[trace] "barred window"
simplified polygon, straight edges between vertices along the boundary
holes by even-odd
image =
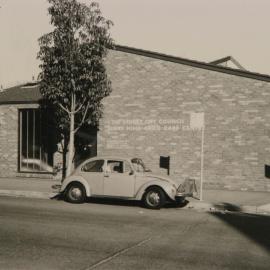
[[[20,109],[19,112],[19,172],[53,172],[53,154],[50,150],[50,142],[52,139],[48,133],[49,128],[48,125],[48,117],[46,112],[42,110],[38,109]]]

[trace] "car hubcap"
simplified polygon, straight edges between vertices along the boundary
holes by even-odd
[[[160,202],[160,197],[158,193],[156,192],[151,191],[151,192],[148,193],[147,198],[147,203],[152,206],[158,206]]]
[[[82,193],[81,189],[80,189],[76,187],[72,188],[71,187],[69,194],[70,192],[70,197],[75,200],[77,200],[81,199],[82,195]]]

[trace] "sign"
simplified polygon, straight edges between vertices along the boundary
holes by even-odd
[[[198,129],[200,130],[204,128],[204,112],[200,112],[202,113],[191,113],[190,116],[190,128],[194,130]]]

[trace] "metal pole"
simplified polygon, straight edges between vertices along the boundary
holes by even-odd
[[[200,184],[200,201],[204,200],[203,199],[203,175],[204,159],[204,125],[201,130],[202,134],[201,143],[201,168],[200,177],[201,175]]]
[[[22,158],[23,160],[22,151],[22,143],[23,145],[22,137],[23,139],[22,132],[23,132],[22,125],[22,118],[23,120],[22,116],[23,112],[22,110],[19,111],[20,119],[20,140],[19,145],[20,143],[20,147],[19,162],[20,160],[19,167],[19,171],[23,170],[22,169]]]
[[[27,170],[29,167],[29,159],[28,161],[29,157],[29,152],[28,154],[29,148],[29,110],[26,111],[27,115],[26,113],[27,117],[27,121],[26,124],[27,122],[26,126],[27,130],[26,128],[27,133],[26,138],[26,145],[27,151],[26,156],[27,160],[26,164]]]
[[[167,172],[169,176],[170,174],[170,156],[168,156],[168,169]]]

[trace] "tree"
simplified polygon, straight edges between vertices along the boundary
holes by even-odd
[[[75,0],[48,0],[50,6],[48,10],[51,17],[51,23],[53,27],[53,31],[42,36],[39,40],[40,50],[37,57],[42,61],[40,65],[41,71],[39,75],[41,93],[44,99],[53,104],[57,113],[59,121],[59,126],[63,132],[67,129],[69,136],[67,175],[71,173],[75,151],[74,146],[74,138],[76,133],[84,124],[97,125],[102,113],[102,99],[110,94],[111,90],[111,83],[107,76],[103,58],[107,55],[108,49],[113,47],[113,41],[109,33],[112,22],[104,18],[101,13],[98,3],[82,4]]]

